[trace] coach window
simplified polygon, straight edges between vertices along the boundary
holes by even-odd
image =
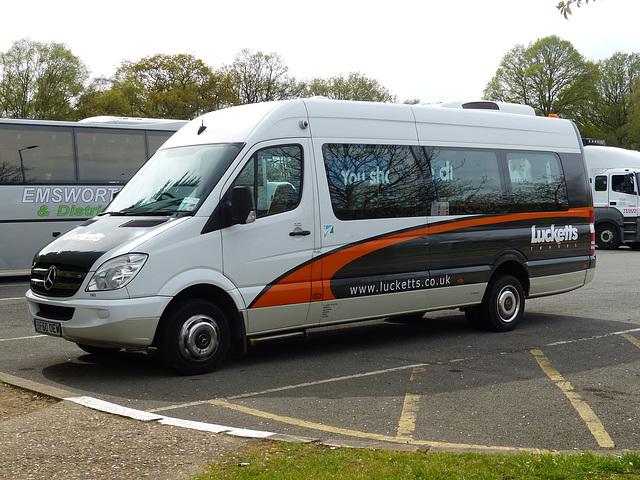
[[[150,157],[176,132],[151,131],[147,131],[147,147],[148,157]]]
[[[87,128],[77,128],[75,132],[77,145],[79,182],[126,183],[140,167],[144,164],[147,159],[144,131],[135,131],[111,129],[100,130]]]
[[[512,210],[525,212],[534,211],[565,210],[569,207],[565,180],[558,155],[550,153],[528,152],[507,152],[506,156],[512,196]]]
[[[430,163],[431,177],[437,193],[437,201],[447,206],[447,210],[449,215],[499,213],[504,209],[502,205],[503,193],[497,152],[490,150],[463,149],[426,147],[425,152]]]
[[[260,150],[253,155],[236,180],[233,186],[247,186],[252,189],[257,209],[257,218],[294,209],[300,202],[302,182],[302,148],[297,145],[287,145],[267,148]]]
[[[27,127],[8,125],[3,125],[0,129],[0,184],[29,183],[75,183],[75,172],[71,129],[63,127]]]
[[[347,220],[425,216],[427,201],[426,171],[425,162],[420,160],[420,153],[418,147],[391,145],[325,144],[322,149],[328,182],[331,202],[334,213],[339,220]]]

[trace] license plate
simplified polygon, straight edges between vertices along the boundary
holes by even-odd
[[[53,322],[37,319],[34,320],[35,326],[35,330],[36,332],[48,335],[56,336],[61,337],[61,326],[58,322]]]

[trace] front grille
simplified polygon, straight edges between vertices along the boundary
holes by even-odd
[[[38,304],[39,309],[37,315],[40,317],[52,320],[65,321],[69,320],[72,318],[76,308],[69,307],[65,307],[43,304]]]
[[[75,294],[80,287],[87,273],[86,269],[77,266],[42,263],[36,263],[31,270],[31,279],[30,286],[33,291],[45,296],[58,297],[69,297]]]

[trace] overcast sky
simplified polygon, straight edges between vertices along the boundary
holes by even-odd
[[[233,62],[234,56],[243,49],[280,54],[291,75],[300,80],[358,72],[377,80],[401,101],[416,98],[424,102],[479,99],[505,53],[518,44],[526,45],[539,39],[554,34],[570,42],[587,60],[602,60],[617,52],[640,53],[639,0],[597,0],[574,10],[569,20],[565,20],[556,9],[558,0],[341,0],[323,0],[312,2],[297,0],[172,0],[111,0],[98,2],[83,0],[31,0],[24,2],[4,0],[1,5],[0,51],[7,51],[15,40],[26,38],[36,41],[65,43],[90,69],[92,77],[111,76],[123,60],[135,61],[157,54],[192,54],[214,69]]]

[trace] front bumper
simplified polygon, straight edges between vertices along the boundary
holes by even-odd
[[[26,295],[29,310],[33,318],[58,322],[61,327],[62,337],[72,342],[96,346],[135,349],[146,348],[152,344],[161,315],[170,301],[171,297],[150,297],[106,300],[80,299],[56,299],[40,296],[29,290]]]

